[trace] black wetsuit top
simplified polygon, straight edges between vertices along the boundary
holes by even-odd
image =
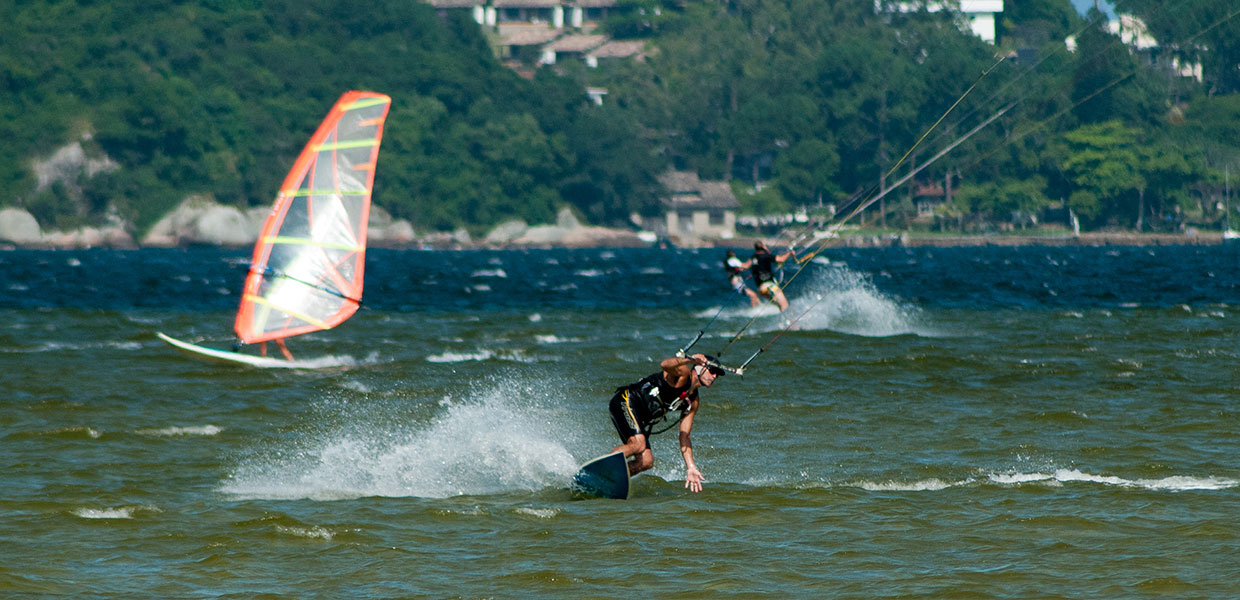
[[[691,381],[678,388],[671,385],[664,377],[662,371],[644,378],[626,387],[630,392],[631,404],[635,410],[645,414],[636,415],[642,423],[644,429],[649,430],[654,423],[664,418],[670,413],[678,411],[682,413],[686,412],[697,395],[696,391],[689,393]]]
[[[773,265],[775,262],[775,256],[768,251],[762,250],[757,250],[752,258],[753,263],[751,267],[751,272],[757,286],[774,280],[773,273]]]

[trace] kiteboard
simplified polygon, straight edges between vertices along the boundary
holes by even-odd
[[[593,459],[582,466],[573,479],[573,489],[581,493],[602,498],[617,499],[628,499],[630,490],[630,480],[627,462],[622,451],[618,451],[613,453]]]
[[[178,351],[190,357],[211,362],[233,364],[242,364],[262,368],[303,368],[298,362],[262,356],[252,355],[214,349],[193,344],[176,339],[157,331],[157,336]]]

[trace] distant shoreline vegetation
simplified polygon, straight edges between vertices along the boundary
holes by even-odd
[[[846,248],[1018,246],[1145,246],[1212,245],[1237,242],[1227,238],[1223,232],[1191,229],[1183,233],[1144,233],[1117,231],[1073,233],[1065,229],[1042,228],[1016,232],[961,233],[864,229],[852,229],[825,243],[804,240],[799,247]],[[368,243],[369,248],[437,250],[588,248],[623,247],[677,247],[668,240],[660,239],[654,243],[643,240],[629,229],[583,226],[520,226],[517,230],[511,222],[493,229],[490,235],[476,239],[463,232],[416,235],[398,227],[399,235],[380,234]],[[204,238],[166,239],[154,244],[138,244],[122,231],[90,228],[74,232],[61,232],[16,243],[4,235],[4,214],[0,212],[0,250],[73,250],[93,248],[129,249],[190,248],[231,248],[246,250],[252,247],[254,239],[212,239]],[[698,240],[690,248],[749,248],[755,240],[763,239],[781,248],[781,236],[741,230],[732,239]]]
[[[912,231],[926,218],[934,230],[963,233],[1075,220],[1081,232],[1116,230],[1163,233],[1229,228],[1233,180],[1240,172],[1240,71],[1234,69],[1240,31],[1233,0],[1197,0],[1175,4],[1127,0],[1112,3],[1127,18],[1117,32],[1099,15],[1079,15],[1069,0],[1004,1],[993,45],[959,27],[963,15],[948,11],[885,12],[871,2],[790,3],[779,0],[716,3],[648,0],[618,2],[598,32],[644,43],[642,58],[598,62],[569,60],[514,70],[467,11],[440,11],[426,2],[360,3],[344,11],[331,2],[149,3],[133,0],[81,4],[34,0],[0,6],[0,67],[0,115],[0,207],[28,212],[41,232],[93,232],[62,244],[117,244],[116,231],[140,241],[191,196],[245,212],[270,205],[281,179],[326,108],[346,89],[367,89],[392,96],[375,183],[374,204],[419,233],[477,240],[501,223],[553,224],[565,206],[587,223],[622,230],[638,216],[658,216],[669,193],[656,178],[671,168],[753,191],[736,194],[741,214],[781,214],[827,203],[848,211],[881,189],[891,191],[849,223]],[[1048,210],[1072,215],[1046,220]]]

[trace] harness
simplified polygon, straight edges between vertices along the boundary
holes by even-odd
[[[635,396],[644,400],[644,407],[647,414],[647,419],[642,428],[649,431],[648,435],[662,433],[679,424],[686,414],[696,394],[690,394],[691,381],[680,388],[671,386],[663,376],[662,371],[646,377],[629,386],[618,388],[619,391],[628,389],[631,397]],[[656,425],[670,420],[672,413],[678,413],[675,420],[658,430],[654,431]]]

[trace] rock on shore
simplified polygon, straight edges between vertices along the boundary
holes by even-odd
[[[484,237],[484,245],[494,247],[549,247],[644,246],[649,245],[640,239],[636,232],[626,230],[582,225],[569,208],[563,208],[558,212],[556,225],[528,226],[524,221],[516,220],[501,223]]]
[[[205,197],[193,196],[183,201],[181,205],[154,225],[150,231],[141,241],[143,247],[174,247],[190,245],[246,246],[254,244],[270,211],[268,207],[252,207],[243,212],[235,207],[221,205]],[[386,211],[372,205],[368,223],[368,245],[408,245],[415,240],[413,228],[407,221],[393,219]]]
[[[133,248],[137,246],[124,223],[115,217],[102,227],[84,227],[76,230],[65,232],[54,231],[44,232],[33,215],[24,209],[10,207],[0,210],[0,242],[5,242],[24,247],[45,248],[85,248],[96,247]]]
[[[22,245],[28,245],[39,244],[42,240],[42,233],[35,217],[27,211],[15,208],[6,208],[0,211],[0,240]]]
[[[263,208],[252,208],[245,212],[231,206],[223,206],[204,196],[191,196],[182,202],[177,208],[155,224],[141,241],[144,247],[173,247],[198,244],[230,246],[251,245],[256,240],[267,210]]]

